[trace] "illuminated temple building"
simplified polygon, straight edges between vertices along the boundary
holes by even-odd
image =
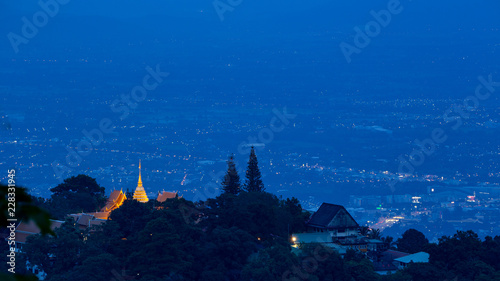
[[[65,215],[68,218],[73,218],[75,227],[82,231],[88,230],[92,232],[96,231],[96,227],[103,224],[110,218],[111,212],[121,207],[127,199],[126,194],[121,190],[113,190],[107,200],[104,206],[99,210],[95,212],[78,213]],[[40,234],[41,231],[34,221],[21,221],[17,226],[15,230],[16,235],[15,238],[17,248],[21,249],[26,242],[28,237],[33,235]],[[139,163],[139,175],[138,184],[134,193],[133,199],[144,203],[149,201],[143,186],[142,184],[141,171],[141,163]],[[159,203],[166,202],[168,200],[174,200],[182,198],[177,191],[171,192],[163,190],[162,192],[158,192],[156,200]],[[51,230],[61,227],[64,221],[50,220],[51,224]],[[164,209],[160,203],[159,206],[154,207],[157,209]]]
[[[168,199],[173,199],[178,198],[178,193],[176,192],[172,192],[162,191],[161,193],[159,192],[156,200],[161,203],[166,201]],[[181,197],[182,199],[182,196]]]
[[[141,173],[141,162],[139,162],[139,175],[138,184],[134,193],[133,198],[133,199],[138,201],[142,203],[145,203],[149,201],[148,197],[142,184]]]
[[[126,199],[127,199],[125,194],[122,191],[114,190],[110,195],[107,201],[105,206],[103,207],[101,211],[104,212],[110,212],[120,207]]]
[[[119,208],[127,198],[126,197],[122,190],[114,190],[110,195],[104,207],[98,212],[88,214],[93,215],[96,219],[102,219],[106,220],[108,219],[111,212],[112,211]]]

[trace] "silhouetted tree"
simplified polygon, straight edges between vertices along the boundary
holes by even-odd
[[[386,244],[388,248],[391,248],[392,247],[394,242],[394,238],[390,236],[385,236],[387,237],[382,237],[381,240]]]
[[[291,253],[291,247],[285,243],[280,243],[264,249],[262,250],[256,255],[251,256],[242,271],[241,279],[247,281],[252,281],[256,280],[263,281],[286,280],[282,277],[286,272],[300,264],[297,256]]]
[[[288,270],[284,272],[282,280],[326,280],[345,281],[358,280],[351,277],[347,271],[347,263],[350,262],[357,265],[358,261],[348,261],[342,258],[338,252],[327,246],[321,244],[311,243],[301,246],[301,253],[298,254],[299,260],[299,264],[288,269]]]
[[[248,163],[248,167],[246,173],[246,175],[245,190],[249,192],[261,192],[265,190],[264,185],[261,179],[261,174],[258,166],[258,162],[257,157],[255,153],[254,147],[252,145]]]
[[[446,279],[446,272],[441,268],[432,264],[426,263],[410,263],[404,271],[411,276],[413,281],[435,281],[450,280],[454,279]],[[458,280],[457,278],[453,280]]]
[[[379,229],[370,229],[370,230],[368,235],[370,239],[380,239],[381,237],[381,233]]]
[[[240,275],[243,268],[247,261],[250,254],[256,250],[256,238],[244,231],[236,227],[226,228],[222,227],[218,227],[206,235],[207,240],[199,250],[205,258],[204,267],[202,271],[200,280],[241,280]]]
[[[57,274],[50,277],[50,281],[64,281],[68,280],[77,281],[89,281],[112,280],[117,280],[113,277],[117,277],[112,273],[119,274],[118,269],[120,265],[117,260],[115,256],[108,254],[101,254],[95,256],[89,257],[80,264],[76,266],[71,270],[67,272],[62,272]],[[118,280],[124,280],[124,278],[118,278]]]
[[[226,193],[230,193],[236,195],[241,191],[240,188],[240,178],[237,172],[236,167],[234,161],[234,155],[231,155],[227,161],[228,167],[227,173],[224,177],[222,184],[222,188],[225,194]]]
[[[50,210],[52,215],[59,219],[63,219],[68,214],[82,212],[93,212],[99,209],[106,202],[105,193],[105,188],[100,186],[95,179],[85,175],[78,175],[65,179],[64,182],[49,190],[53,192],[51,197]]]
[[[192,255],[193,249],[186,249],[184,246],[187,239],[181,236],[179,231],[164,217],[159,217],[149,221],[144,228],[137,233],[137,237],[133,240],[135,251],[129,255],[126,264],[133,276],[141,275],[139,276],[151,275],[151,277],[161,278],[172,273],[179,272],[188,273],[190,265],[194,262]],[[147,280],[157,280],[151,278]]]
[[[53,233],[50,227],[50,216],[48,212],[38,206],[37,202],[32,199],[36,198],[31,196],[27,193],[26,189],[19,186],[14,189],[0,183],[0,227],[3,228],[7,227],[11,223],[6,219],[13,218],[21,219],[26,222],[33,220],[40,229],[42,234],[53,234]],[[9,213],[9,203],[11,203],[15,200],[10,198],[15,198],[16,213]],[[7,194],[10,193],[15,193],[15,197]]]
[[[474,275],[476,271],[475,268],[482,265],[476,264],[476,263],[481,255],[482,246],[481,241],[476,233],[469,231],[465,232],[463,231],[459,231],[452,237],[443,236],[443,237],[439,239],[439,244],[432,244],[426,249],[430,256],[430,263],[461,276],[468,277],[464,280],[471,280],[475,279],[470,275]]]
[[[408,229],[402,236],[402,238],[397,239],[397,247],[398,251],[406,252],[411,254],[423,251],[428,244],[428,240],[423,233],[417,230],[413,229]]]
[[[125,238],[133,234],[139,230],[144,228],[147,223],[151,218],[150,215],[152,211],[150,205],[139,202],[135,200],[126,200],[121,207],[111,212],[110,216],[110,220],[119,224],[119,228]]]
[[[380,276],[376,273],[375,273],[373,265],[371,261],[370,261],[365,257],[359,260],[350,260],[352,261],[346,260],[345,263],[345,267],[346,273],[352,278],[349,280],[364,281],[375,281],[380,279]]]
[[[367,226],[361,226],[360,229],[360,235],[367,237],[368,237],[370,230],[371,229]]]
[[[3,232],[10,223],[7,219],[10,218],[14,218],[12,213],[10,213],[8,204],[12,203],[13,199],[9,200],[9,198],[15,198],[16,211],[15,216],[19,221],[22,220],[26,222],[33,221],[41,231],[42,234],[54,234],[50,227],[50,216],[48,212],[40,208],[37,203],[33,201],[34,197],[30,196],[27,192],[25,188],[18,186],[14,189],[6,185],[0,184],[0,233],[4,234]],[[7,263],[2,258],[2,265],[0,265],[0,280],[11,281],[28,281],[37,280],[39,279],[32,275],[26,275],[26,270],[24,266],[26,259],[24,254],[20,253],[16,253],[16,263],[15,274],[6,271],[11,267],[7,267]],[[10,252],[10,247],[6,241],[2,241],[2,245],[0,248],[0,254],[5,258]],[[15,193],[15,197],[9,194]]]
[[[306,232],[306,221],[310,218],[310,213],[303,210],[301,204],[297,198],[292,197],[291,199],[289,198],[280,201],[281,214],[284,214],[284,218],[279,220],[287,223],[288,234],[295,233]]]

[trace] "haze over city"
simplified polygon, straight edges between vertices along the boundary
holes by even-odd
[[[25,187],[33,197],[51,198],[54,188],[70,177],[84,175],[94,178],[108,197],[115,190],[131,193],[138,187],[139,165],[144,191],[151,200],[164,190],[194,202],[215,198],[224,193],[222,185],[228,169],[227,160],[233,154],[236,169],[243,180],[251,148],[255,149],[265,190],[281,199],[296,197],[304,210],[315,212],[325,202],[344,206],[359,225],[380,230],[383,235],[398,237],[411,227],[420,230],[431,243],[458,231],[473,230],[481,238],[499,235],[500,155],[500,72],[499,68],[500,24],[498,1],[426,1],[398,0],[312,1],[157,1],[30,1],[0,2],[0,74],[0,182],[8,184],[10,169],[16,169],[16,185]]]

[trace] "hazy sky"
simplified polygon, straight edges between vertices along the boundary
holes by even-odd
[[[2,20],[0,27],[0,58],[50,57],[64,59],[69,55],[89,58],[97,57],[99,52],[105,60],[119,54],[127,60],[143,56],[142,60],[159,61],[187,56],[185,67],[190,67],[200,61],[206,64],[222,62],[220,58],[244,57],[254,54],[257,58],[287,49],[300,50],[307,54],[307,61],[331,61],[326,70],[336,74],[338,71],[379,73],[383,55],[393,55],[394,49],[401,53],[401,60],[395,60],[396,67],[423,74],[429,67],[435,72],[459,71],[447,83],[456,82],[458,74],[473,77],[485,71],[489,73],[496,71],[489,66],[499,59],[494,55],[500,44],[500,0],[476,1],[431,1],[401,0],[402,12],[392,16],[391,21],[359,56],[364,58],[347,65],[339,46],[342,41],[353,44],[354,28],[361,28],[374,19],[371,13],[386,9],[391,0],[314,1],[310,2],[293,0],[283,1],[255,1],[243,0],[230,11],[225,11],[223,21],[217,13],[212,0],[173,1],[93,0],[70,0],[67,4],[59,6],[59,11],[28,43],[19,45],[20,52],[15,54],[7,36],[11,32],[21,34],[23,26],[22,16],[32,20],[34,14],[41,10],[38,1],[19,0],[0,2],[0,16]],[[409,64],[423,59],[436,60],[450,53],[449,60],[443,61],[440,69],[433,65],[424,65],[412,70]],[[312,70],[322,73],[325,69],[313,66],[302,71],[309,74]],[[282,67],[287,68],[291,58],[285,58]],[[369,62],[376,59],[377,65]],[[365,68],[371,66],[376,67],[372,70]],[[293,61],[300,64],[305,62]]]
[[[370,9],[378,10],[384,8],[389,1],[385,0],[370,0],[330,1],[320,0],[311,2],[294,0],[280,1],[254,1],[242,0],[240,4],[231,12],[226,13],[228,21],[257,20],[262,17],[287,19],[287,16],[295,15],[294,21],[305,23],[309,21],[317,21],[323,18],[330,18],[332,22],[348,21],[368,18]],[[169,1],[152,0],[148,1],[126,0],[71,0],[61,7],[60,15],[96,15],[108,17],[130,18],[148,15],[167,15],[179,17],[191,17],[201,11],[209,15],[216,15],[213,0]],[[475,25],[492,24],[499,23],[495,16],[500,12],[500,2],[495,0],[479,1],[430,1],[400,0],[401,4],[406,8],[404,18],[411,19],[415,27],[433,23]],[[29,0],[18,0],[16,1],[2,1],[0,15],[6,16],[11,15],[29,15],[40,9],[37,1]],[[216,16],[213,20],[219,20]]]

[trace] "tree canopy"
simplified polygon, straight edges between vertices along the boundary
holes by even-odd
[[[261,192],[265,190],[264,185],[261,178],[261,174],[258,166],[258,162],[254,147],[252,145],[248,163],[248,167],[246,171],[246,179],[244,189],[249,192]]]
[[[64,216],[71,213],[88,212],[94,212],[100,209],[106,201],[105,194],[105,188],[100,186],[95,179],[85,175],[78,175],[65,179],[64,182],[51,189],[50,189],[52,193],[50,201],[47,205],[52,214],[59,219],[64,219]]]
[[[20,221],[33,221],[40,230],[42,234],[54,234],[50,227],[50,214],[36,205],[33,201],[33,197],[29,195],[25,188],[18,186],[13,188],[6,185],[0,184],[0,228],[2,233],[7,230],[6,228],[11,222],[8,221],[9,218],[14,218]],[[0,248],[0,253],[2,257],[0,265],[0,279],[7,281],[33,281],[38,279],[35,276],[27,274],[26,269],[18,265],[22,265],[26,263],[25,255],[17,253],[16,258],[16,263],[15,274],[6,273],[9,268],[4,260],[10,252],[10,246],[6,241],[2,241]],[[11,216],[15,213],[9,212],[9,205],[7,205],[13,201],[8,198],[15,198],[15,205],[16,209],[15,216]]]
[[[483,241],[472,231],[458,232],[452,237],[443,237],[435,244],[429,244],[424,234],[409,228],[398,241],[398,250],[413,253],[426,250],[430,255],[430,263],[410,263],[405,269],[386,276],[376,275],[372,262],[360,251],[350,250],[342,257],[336,250],[321,244],[302,244],[299,249],[290,247],[289,234],[306,231],[306,222],[310,215],[296,198],[281,199],[268,192],[226,192],[215,198],[196,203],[178,197],[161,203],[153,201],[142,203],[129,199],[119,208],[112,212],[109,219],[97,227],[80,230],[72,219],[67,219],[61,227],[55,230],[55,236],[31,235],[24,248],[25,256],[20,256],[18,261],[28,260],[47,273],[47,281],[78,280],[118,280],[159,281],[169,280],[202,281],[235,280],[253,281],[290,280],[325,280],[348,281],[355,280],[384,281],[473,280],[498,280],[500,276],[500,237],[488,237]],[[379,230],[368,231],[365,227],[365,236],[380,237]],[[59,195],[67,193],[70,189],[56,190]],[[388,236],[384,241],[389,245],[393,240]],[[101,196],[98,191],[94,196]]]
[[[411,254],[423,251],[429,243],[427,239],[424,234],[417,230],[413,229],[408,229],[402,236],[402,238],[397,239],[397,247],[399,251],[405,252]]]
[[[240,182],[240,178],[236,169],[235,163],[234,160],[234,155],[231,155],[228,160],[227,163],[228,167],[226,175],[224,177],[222,184],[222,188],[224,193],[229,193],[235,195],[236,195],[241,191]]]

